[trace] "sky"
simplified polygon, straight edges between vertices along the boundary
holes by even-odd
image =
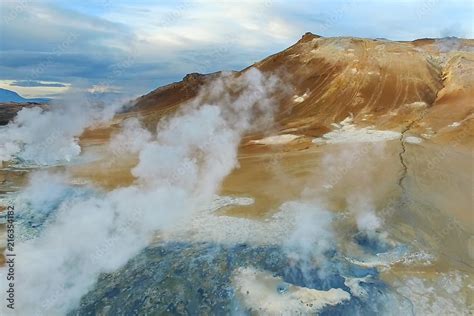
[[[121,0],[0,0],[0,87],[15,91],[26,97],[57,97],[71,89],[119,95],[132,98],[146,93],[160,86],[180,80],[189,72],[207,73],[222,70],[239,70],[269,55],[282,50],[298,41],[304,33],[309,31],[322,36],[347,36],[409,40],[427,37],[445,37],[450,36],[473,38],[474,1],[457,0],[400,0],[396,1],[368,0],[281,1],[275,0],[185,0],[179,1]]]

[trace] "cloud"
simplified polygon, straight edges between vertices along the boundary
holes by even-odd
[[[2,88],[16,92],[22,96],[28,98],[37,98],[35,97],[51,98],[55,99],[58,98],[71,88],[71,85],[68,83],[55,82],[47,81],[28,81],[6,80],[0,80],[0,88]]]
[[[104,93],[117,93],[121,91],[120,87],[103,84],[96,84],[98,85],[94,85],[90,88],[86,90],[90,93],[99,93],[103,94]]]
[[[26,7],[12,18],[10,13],[15,11],[15,4],[9,1],[2,12],[1,26],[2,34],[2,58],[0,62],[0,72],[8,75],[10,80],[49,81],[73,83],[85,79],[89,86],[96,85],[105,77],[110,77],[113,72],[111,66],[133,55],[136,61],[127,71],[113,78],[114,85],[123,87],[124,93],[141,94],[157,87],[182,78],[185,74],[198,71],[205,73],[221,70],[239,70],[271,53],[286,47],[293,39],[293,34],[287,34],[292,26],[271,13],[264,2],[247,1],[241,6],[224,3],[212,3],[208,1],[184,1],[175,3],[139,1],[135,2],[116,1],[107,3],[89,2],[84,7],[60,1],[45,2],[26,2]]]
[[[30,80],[28,81],[15,81],[9,84],[12,86],[27,87],[67,87],[67,85],[60,83],[53,82],[49,82],[37,81]]]
[[[2,78],[19,81],[50,81],[66,83],[72,83],[79,80],[86,80],[93,84],[104,78],[111,78],[114,74],[112,66],[121,62],[133,53],[134,34],[125,25],[64,8],[51,2],[40,2],[32,1],[26,2],[22,10],[18,9],[15,2],[7,2],[2,5],[0,24],[2,39],[2,58],[0,62],[0,68],[3,74],[8,74],[9,78]],[[19,12],[13,16],[11,12]]]

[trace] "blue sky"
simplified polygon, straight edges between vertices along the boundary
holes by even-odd
[[[407,40],[425,37],[439,37],[452,36],[473,38],[473,18],[474,10],[472,1],[420,0],[389,1],[371,0],[324,1],[232,0],[227,1],[193,0],[171,1],[129,0],[84,0],[80,1],[52,0],[3,0],[0,5],[0,86],[16,91],[28,97],[45,96],[56,97],[71,87],[89,91],[113,93],[133,97],[147,92],[157,87],[180,79],[186,74],[192,72],[206,73],[221,70],[239,70],[294,43],[307,31],[324,36],[350,36]]]

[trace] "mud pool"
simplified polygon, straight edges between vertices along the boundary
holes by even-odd
[[[327,305],[318,310],[314,307],[313,312],[318,312],[322,315],[352,315],[356,314],[373,315],[389,310],[397,305],[410,315],[411,303],[378,278],[378,269],[360,267],[340,258],[336,251],[327,254],[332,267],[321,276],[316,266],[307,267],[303,262],[291,262],[279,247],[255,247],[245,244],[226,247],[208,243],[167,243],[148,248],[117,272],[102,275],[94,289],[82,299],[80,307],[69,315],[96,315],[96,313],[107,315],[160,314],[180,314],[184,315],[213,314],[230,314],[234,313],[251,314],[259,311],[259,307],[247,306],[241,302],[246,300],[235,290],[232,280],[233,273],[240,267],[252,267],[257,270],[270,273],[281,281],[276,287],[265,289],[274,292],[283,298],[289,294],[287,290],[289,286],[296,286],[323,291],[334,289],[341,289],[350,295],[349,299],[333,306]],[[297,304],[298,310],[290,311],[296,313],[304,311],[306,307],[301,301]],[[357,279],[358,287],[348,286],[347,280]],[[256,295],[249,290],[242,295]]]

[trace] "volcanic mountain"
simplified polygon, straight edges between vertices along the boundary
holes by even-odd
[[[434,39],[423,39],[410,42],[399,42],[353,38],[324,38],[308,33],[294,45],[285,50],[252,65],[265,73],[276,73],[282,75],[292,93],[282,96],[277,123],[280,132],[292,127],[305,128],[304,135],[317,136],[330,130],[331,123],[342,121],[348,116],[353,116],[354,122],[362,124],[374,124],[381,128],[394,128],[417,119],[417,129],[421,132],[431,128],[436,139],[446,139],[452,131],[445,129],[446,123],[459,122],[461,129],[469,129],[471,123],[472,105],[469,101],[473,95],[472,82],[473,61],[472,57],[474,41],[454,38]],[[143,115],[147,121],[154,122],[162,116],[195,96],[201,86],[218,74],[203,75],[194,73],[184,77],[183,81],[159,88],[137,99],[136,104],[132,111]]]

